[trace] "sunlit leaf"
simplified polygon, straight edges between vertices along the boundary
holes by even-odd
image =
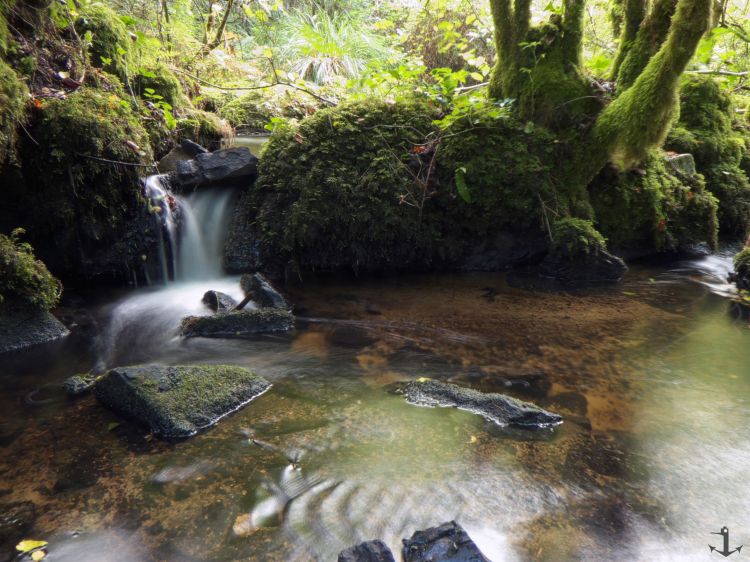
[[[20,552],[26,553],[31,551],[45,546],[48,544],[47,541],[31,540],[23,540],[16,545],[16,550]]]

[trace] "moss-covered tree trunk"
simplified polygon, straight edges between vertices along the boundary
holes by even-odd
[[[626,0],[620,47],[617,59],[618,96],[602,110],[581,70],[580,58],[585,0],[564,0],[562,14],[554,14],[546,23],[531,27],[529,0],[490,0],[495,26],[497,60],[490,83],[489,95],[494,98],[511,98],[516,99],[520,117],[562,131],[574,124],[586,131],[578,138],[583,150],[574,151],[578,156],[566,165],[570,169],[562,174],[574,189],[582,189],[609,160],[626,167],[636,164],[652,148],[662,144],[676,111],[679,79],[709,24],[712,7],[712,0],[656,0],[647,14],[645,0]]]

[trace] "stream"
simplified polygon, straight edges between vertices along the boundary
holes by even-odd
[[[34,510],[25,538],[48,541],[49,562],[239,561],[332,561],[345,546],[380,537],[395,551],[414,531],[456,519],[492,561],[711,560],[708,543],[722,547],[714,532],[727,525],[733,543],[750,542],[750,375],[750,331],[747,323],[732,312],[726,275],[731,268],[731,252],[660,266],[634,265],[620,285],[579,292],[545,292],[511,286],[505,274],[413,275],[372,279],[320,278],[290,291],[299,319],[294,332],[239,340],[182,339],[175,335],[181,316],[208,313],[199,301],[204,291],[215,288],[240,298],[238,279],[220,275],[221,232],[211,225],[223,224],[229,194],[209,199],[199,192],[181,202],[193,218],[181,236],[172,281],[134,290],[69,296],[59,312],[78,323],[72,335],[57,343],[3,357],[0,378],[0,509],[22,505]],[[173,364],[221,363],[245,366],[271,380],[273,388],[247,407],[186,442],[164,443],[98,405],[92,395],[71,401],[60,385],[71,374],[142,362]],[[505,430],[466,411],[412,407],[393,388],[422,376],[513,395],[564,415],[564,425],[537,433]]]

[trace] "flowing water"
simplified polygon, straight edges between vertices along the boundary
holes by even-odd
[[[332,561],[344,546],[380,537],[394,549],[416,530],[455,518],[493,561],[711,560],[708,543],[721,547],[714,532],[728,525],[733,543],[750,542],[750,333],[748,322],[731,314],[725,275],[732,262],[728,254],[660,267],[633,267],[622,285],[577,293],[550,293],[510,287],[502,274],[407,276],[366,281],[323,279],[291,292],[300,319],[296,331],[241,340],[180,339],[175,332],[182,315],[204,313],[199,298],[210,287],[240,296],[237,279],[218,277],[220,233],[211,233],[222,218],[218,197],[205,201],[198,194],[186,200],[197,221],[183,230],[174,268],[184,280],[131,293],[73,299],[59,312],[78,323],[72,335],[60,343],[3,357],[0,380],[0,511],[35,506],[24,538],[49,540],[48,561]],[[272,381],[272,390],[205,433],[181,443],[162,443],[98,405],[91,396],[69,401],[59,385],[70,374],[144,361],[169,364],[226,363],[248,367]],[[402,382],[424,376],[511,394],[563,414],[566,422],[558,429],[534,433],[505,430],[465,411],[414,407],[393,390]]]

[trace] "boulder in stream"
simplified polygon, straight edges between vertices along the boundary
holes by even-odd
[[[219,291],[209,290],[202,296],[202,303],[214,312],[219,313],[224,313],[233,310],[237,305],[237,301],[225,293]]]
[[[433,380],[424,378],[410,382],[405,389],[405,394],[408,402],[416,405],[434,407],[454,407],[481,415],[487,419],[500,425],[528,429],[537,429],[554,427],[562,423],[562,417],[557,414],[547,411],[532,404],[498,393],[483,393],[479,391]]]
[[[364,542],[341,551],[338,556],[337,562],[395,562],[392,552],[381,540],[372,540]]]
[[[105,406],[148,427],[158,436],[168,439],[180,439],[189,437],[214,424],[227,415],[241,408],[270,388],[268,381],[246,369],[237,366],[215,365],[180,366],[140,365],[112,369],[97,382],[94,391],[96,398]]]
[[[463,528],[454,521],[452,521],[438,526],[414,533],[410,539],[403,539],[403,562],[491,562],[482,553]]]
[[[258,159],[245,147],[235,147],[233,148],[221,149],[214,152],[205,152],[196,154],[194,158],[190,160],[177,161],[175,165],[175,183],[182,189],[211,185],[232,184],[237,182],[246,183],[253,181],[257,174]]]
[[[260,309],[244,310],[211,316],[190,316],[183,318],[181,325],[181,335],[188,337],[229,338],[246,337],[257,333],[288,331],[294,327],[294,317],[290,311],[272,308]]]
[[[0,354],[25,348],[59,339],[69,334],[68,329],[56,318],[49,312],[38,308],[23,306],[16,306],[9,303],[3,303],[0,307]]]
[[[91,390],[96,383],[97,379],[94,375],[74,375],[65,380],[63,384],[63,388],[68,396],[79,396],[84,394]]]
[[[240,280],[240,285],[244,293],[252,296],[252,300],[256,304],[258,308],[275,308],[287,310],[291,308],[286,300],[271,284],[263,275],[259,273],[253,274],[243,274]]]

